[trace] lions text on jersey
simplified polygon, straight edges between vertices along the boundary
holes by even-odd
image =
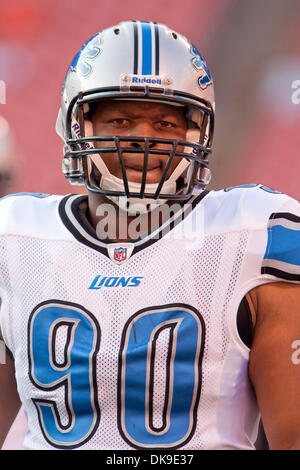
[[[79,448],[86,449],[252,449],[256,438],[259,413],[247,373],[249,348],[242,340],[237,324],[239,306],[248,291],[261,284],[279,281],[299,282],[300,278],[300,210],[298,202],[287,196],[257,185],[224,191],[204,192],[194,200],[193,210],[177,223],[173,223],[169,233],[155,238],[149,236],[131,244],[129,254],[118,243],[115,260],[111,253],[112,243],[99,240],[84,218],[85,196],[48,196],[21,194],[4,198],[0,204],[1,255],[0,259],[1,329],[6,343],[14,356],[18,389],[28,420],[29,431],[25,439],[25,447],[29,449]]]

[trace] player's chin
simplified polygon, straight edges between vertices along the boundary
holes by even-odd
[[[157,167],[159,168],[148,169],[147,171],[146,178],[146,184],[152,184],[159,183],[161,179],[162,173],[161,167]],[[140,183],[142,182],[143,175],[143,171],[131,168],[126,167],[126,173],[127,179],[129,182]]]

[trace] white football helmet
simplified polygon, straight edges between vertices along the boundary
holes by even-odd
[[[57,132],[65,142],[63,164],[63,171],[66,177],[72,184],[86,185],[87,189],[107,196],[130,213],[132,209],[145,212],[170,199],[184,201],[205,188],[210,180],[210,171],[208,167],[208,156],[211,152],[214,123],[214,92],[212,78],[207,66],[197,49],[186,38],[164,25],[152,22],[136,21],[125,21],[95,35],[83,45],[74,58],[67,72],[62,91],[62,99],[57,121]],[[186,111],[187,129],[185,140],[167,139],[156,139],[145,136],[95,136],[89,114],[91,107],[106,99],[115,100],[144,100],[180,106]],[[143,176],[141,183],[128,181],[122,155],[133,151],[128,142],[137,142],[134,152],[143,154],[144,161]],[[158,152],[168,157],[160,182],[153,184],[146,183],[147,165],[149,155],[157,153],[152,142],[163,144],[164,149]],[[113,156],[118,155],[123,178],[118,178],[110,173],[101,156],[104,152]],[[171,175],[169,170],[173,158],[181,158]]]

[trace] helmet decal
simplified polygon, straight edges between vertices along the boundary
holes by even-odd
[[[102,33],[98,33],[85,43],[85,44],[76,55],[73,60],[70,67],[73,70],[77,70],[83,78],[90,74],[92,70],[92,66],[90,61],[96,58],[101,52],[101,46],[103,38],[101,34]]]
[[[195,46],[191,43],[191,47],[190,49],[192,56],[193,54],[192,63],[193,65],[200,74],[198,81],[202,89],[204,89],[208,87],[206,86],[212,85],[212,78],[209,70],[206,64],[206,63],[200,53]]]

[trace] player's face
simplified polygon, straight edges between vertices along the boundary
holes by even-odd
[[[92,119],[94,135],[107,136],[128,136],[172,139],[185,140],[187,127],[185,116],[181,107],[160,103],[148,102],[126,101],[107,101],[100,104],[94,114]],[[141,182],[144,162],[144,157],[143,153],[127,153],[123,152],[123,159],[126,171],[128,181],[135,182]],[[153,155],[149,154],[148,161],[148,167],[146,179],[146,183],[156,183],[160,181],[168,156],[159,154]],[[110,154],[102,154],[101,156],[111,174],[119,178],[123,178],[118,156],[115,152]],[[158,150],[166,150],[170,151],[171,146],[163,143],[150,142],[149,149]],[[132,142],[122,142],[120,146],[129,147],[134,150],[144,146],[144,142],[138,142],[133,140]],[[168,176],[171,174],[179,162],[179,158],[174,158],[168,172]],[[103,146],[103,142],[95,144],[95,146]],[[178,147],[177,151],[183,151],[183,147]],[[111,143],[106,143],[107,147],[111,146]]]

